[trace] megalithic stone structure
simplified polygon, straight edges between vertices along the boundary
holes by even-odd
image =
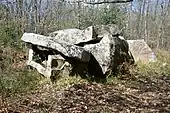
[[[92,77],[96,77],[105,78],[108,71],[115,72],[118,66],[122,64],[123,62],[133,60],[133,59],[129,54],[129,47],[127,42],[124,38],[119,35],[120,31],[116,25],[111,24],[109,25],[101,25],[91,26],[83,30],[77,29],[66,29],[53,32],[48,36],[41,35],[32,33],[24,33],[21,39],[25,42],[31,45],[29,49],[29,58],[27,64],[32,66],[38,70],[38,72],[46,76],[47,77],[51,77],[53,70],[63,70],[65,66],[70,67],[71,73],[75,71],[75,73],[82,74],[87,74]],[[40,60],[34,59],[35,56],[39,56]]]

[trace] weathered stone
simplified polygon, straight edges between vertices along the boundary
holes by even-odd
[[[66,42],[68,44],[78,44],[83,42],[87,42],[93,39],[91,38],[94,38],[94,31],[93,26],[91,26],[85,29],[86,30],[74,29],[66,29],[57,31],[50,33],[50,35],[48,36],[53,37],[53,41],[56,42]]]
[[[32,43],[32,50],[40,56],[42,60],[48,60],[51,62],[53,60],[49,60],[49,55],[59,54],[60,55],[67,61],[71,64],[72,68],[72,73],[70,74],[78,73],[79,75],[88,74],[92,77],[98,77],[105,78],[108,71],[116,71],[117,67],[125,61],[129,61],[130,57],[129,52],[129,47],[127,42],[124,38],[119,36],[120,32],[117,26],[115,25],[98,25],[96,26],[91,26],[85,29],[86,30],[73,29],[69,29],[61,30],[51,33],[48,37],[36,34],[30,33],[25,33],[22,38],[22,40],[28,43]],[[50,72],[51,71],[47,71],[49,76]]]
[[[156,56],[154,52],[152,50],[146,43],[144,40],[127,40],[128,44],[129,44],[129,48],[134,58],[135,62],[140,61],[142,61],[144,63],[152,62],[156,61]]]
[[[121,32],[118,27],[117,25],[113,24],[109,24],[107,25],[98,25],[94,26],[94,32],[96,33],[97,37],[105,37],[103,36],[107,34],[116,35],[121,33]]]
[[[105,73],[110,65],[112,57],[112,55],[111,55],[114,50],[115,50],[115,46],[112,46],[112,49],[111,46],[112,45],[114,44],[114,40],[110,38],[112,38],[112,36],[110,35],[105,35],[99,43],[86,45],[84,46],[85,50],[90,51],[94,57],[95,57],[99,64],[102,69],[102,72]],[[113,54],[114,56],[114,53]]]
[[[34,45],[43,46],[41,47],[52,49],[57,51],[63,54],[68,57],[77,58],[79,60],[87,62],[90,60],[90,53],[88,53],[88,52],[84,50],[84,48],[74,45],[70,44],[66,42],[62,41],[59,40],[59,41],[54,40],[53,37],[47,37],[45,36],[32,33],[24,33],[22,37],[22,40],[25,42],[30,43]]]
[[[84,46],[85,50],[86,50],[92,53],[92,54],[99,64],[102,70],[103,74],[106,74],[107,71],[116,71],[117,67],[122,63],[126,61],[127,62],[129,62],[130,59],[134,60],[133,59],[129,54],[128,43],[127,44],[126,40],[121,39],[117,36],[112,35],[109,33],[105,33],[107,34],[102,34],[104,35],[100,42],[95,44],[86,45]]]

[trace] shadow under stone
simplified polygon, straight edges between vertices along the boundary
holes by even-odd
[[[103,74],[102,69],[99,64],[95,58],[92,54],[90,54],[90,58],[89,62],[83,62],[79,60],[70,58],[66,58],[67,60],[72,66],[73,67],[71,72],[70,75],[71,76],[79,75],[81,78],[86,79],[91,82],[92,81],[93,83],[93,81],[97,82],[102,83],[106,82],[106,75]]]

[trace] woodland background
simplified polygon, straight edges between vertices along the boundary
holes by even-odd
[[[59,29],[72,28],[78,28],[82,29],[87,27],[91,25],[104,24],[117,24],[122,31],[126,39],[143,39],[153,48],[163,48],[168,49],[170,41],[169,34],[170,36],[170,0],[135,0],[131,3],[117,4],[87,4],[83,2],[76,0],[0,0],[0,37],[1,35],[0,41],[1,45],[7,45],[20,47],[19,42],[21,37],[24,32],[32,32],[46,35],[51,32]],[[88,0],[88,2],[100,2],[100,0]]]
[[[114,4],[110,3],[98,4],[102,0],[88,0],[88,2],[99,2],[96,4],[88,4],[78,0],[0,0],[0,113],[7,113],[12,112],[17,113],[36,112],[45,113],[49,112],[54,113],[75,113],[82,112],[94,113],[135,112],[142,112],[170,113],[170,33],[170,0],[132,0],[134,2]],[[49,33],[60,29],[73,28],[78,28],[83,29],[92,25],[99,25],[101,24],[117,24],[122,31],[122,35],[127,39],[144,39],[156,54],[157,58],[156,62],[145,64],[138,62],[130,66],[121,66],[125,73],[121,73],[107,77],[107,81],[103,84],[90,81],[83,79],[78,76],[55,76],[57,77],[56,81],[52,82],[39,74],[36,70],[28,68],[26,65],[27,57],[27,48],[21,40],[21,38],[24,32],[31,32],[44,35],[48,35]]]

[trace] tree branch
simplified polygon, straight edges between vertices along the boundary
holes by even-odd
[[[132,2],[134,0],[120,0],[106,1],[105,0],[101,2],[84,2],[85,4],[89,4],[94,5],[108,3],[123,3]]]

